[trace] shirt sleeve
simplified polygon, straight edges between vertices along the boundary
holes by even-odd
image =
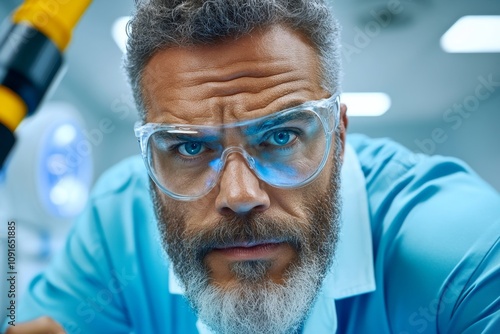
[[[44,315],[52,318],[61,324],[69,334],[78,333],[156,333],[187,334],[196,332],[196,316],[183,296],[170,293],[169,288],[168,260],[161,245],[148,186],[148,177],[141,158],[137,156],[123,161],[101,176],[94,187],[88,206],[76,222],[67,239],[64,249],[55,256],[46,270],[34,279],[19,306],[16,322],[27,321]]]
[[[388,331],[404,334],[415,333],[500,333],[500,195],[482,180],[464,163],[456,159],[438,156],[431,157],[413,153],[388,140],[370,140],[360,137],[355,142],[367,183],[374,247],[377,287],[374,297],[364,305],[371,313],[376,314],[382,319]]]
[[[130,333],[127,323],[126,314],[123,310],[122,291],[126,288],[129,277],[117,268],[111,268],[108,251],[101,227],[98,214],[91,202],[87,209],[79,218],[70,234],[63,250],[56,256],[47,270],[31,282],[25,299],[21,302],[17,322],[27,321],[44,315],[52,318],[63,326],[68,333],[91,333],[101,329],[106,329],[106,333]]]
[[[478,239],[476,243],[450,275],[448,280],[449,284],[443,287],[442,292],[439,298],[443,307],[438,310],[440,314],[439,333],[455,333],[472,334],[476,333],[491,334],[500,333],[500,219],[492,224],[491,228],[487,229],[482,237]]]

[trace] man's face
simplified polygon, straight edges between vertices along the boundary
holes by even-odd
[[[233,153],[228,158],[217,185],[204,197],[195,201],[183,202],[171,199],[152,185],[154,203],[165,248],[177,274],[186,288],[186,294],[202,320],[218,332],[274,332],[289,332],[297,328],[309,309],[332,259],[338,225],[339,205],[338,195],[341,152],[344,136],[344,126],[340,124],[341,133],[333,143],[328,161],[324,169],[312,183],[298,189],[281,189],[270,186],[255,176],[240,153]],[[304,102],[324,98],[331,95],[321,87],[319,62],[315,51],[300,34],[279,26],[275,26],[235,40],[229,40],[210,45],[166,49],[155,54],[144,70],[143,91],[148,109],[147,122],[210,125],[229,123],[261,117]]]

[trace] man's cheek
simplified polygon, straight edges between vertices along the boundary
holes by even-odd
[[[160,192],[162,200],[162,205],[164,209],[184,216],[187,220],[188,219],[206,216],[208,212],[215,212],[215,206],[214,201],[211,201],[209,195],[203,197],[199,199],[191,201],[181,201],[170,198],[169,196],[165,194]]]

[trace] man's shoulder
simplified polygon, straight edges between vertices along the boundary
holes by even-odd
[[[402,145],[388,138],[371,138],[365,135],[357,134],[350,134],[348,137],[348,142],[354,149],[360,162],[361,167],[366,178],[372,179],[374,175],[385,174],[401,174],[415,167],[417,163],[422,161],[421,156],[412,152]]]
[[[116,238],[117,230],[133,230],[137,224],[142,224],[154,221],[154,214],[152,202],[149,190],[149,178],[143,162],[140,156],[133,156],[123,160],[110,168],[100,176],[95,185],[90,196],[88,206],[94,217],[103,230]],[[139,220],[133,217],[142,217]]]
[[[479,291],[493,291],[495,278],[499,276],[499,270],[493,268],[499,256],[500,210],[500,195],[463,162],[455,158],[417,154],[388,139],[373,139],[363,136],[350,136],[349,141],[356,152],[365,177],[377,276],[377,293],[384,302],[393,327],[402,331],[410,329],[423,332],[437,326],[443,330],[453,328],[450,332],[462,332],[460,318],[468,319],[461,310],[477,310],[488,307],[489,299]],[[402,295],[405,303],[401,304]]]
[[[393,230],[402,233],[413,232],[421,238],[442,234],[449,237],[459,230],[468,231],[471,238],[461,238],[464,240],[475,237],[500,218],[500,195],[474,172],[467,164],[457,158],[416,154],[388,139],[371,139],[365,136],[354,135],[348,140],[356,151],[365,179],[374,242],[379,242],[382,237],[388,237],[388,231]],[[454,240],[455,245],[461,240]],[[421,245],[422,239],[416,243]]]
[[[125,189],[132,187],[143,189],[147,189],[148,185],[148,178],[147,171],[140,156],[137,155],[126,158],[118,163],[111,167],[100,176],[93,189],[92,195],[93,199],[108,196],[117,195],[124,192]]]
[[[412,152],[400,144],[388,138],[373,139],[363,135],[355,134],[348,136],[348,141],[355,150],[365,177],[367,191],[372,205],[380,206],[390,199],[401,199],[402,195],[416,194],[424,190],[434,192],[438,190],[442,192],[452,189],[462,189],[453,194],[457,196],[468,196],[467,191],[478,190],[493,201],[498,201],[500,198],[498,193],[475,173],[464,161],[456,158],[437,155],[431,156]]]

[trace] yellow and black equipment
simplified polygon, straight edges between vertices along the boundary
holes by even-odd
[[[35,113],[45,94],[56,76],[63,62],[63,53],[71,40],[72,32],[78,21],[92,0],[26,0],[23,4],[15,11],[8,26],[0,35],[0,170],[15,142],[14,131],[24,118]]]

